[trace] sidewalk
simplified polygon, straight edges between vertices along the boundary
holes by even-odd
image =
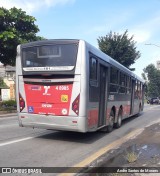
[[[0,118],[13,116],[17,116],[17,111],[13,110],[15,111],[10,112],[4,111],[0,111]]]
[[[115,167],[128,168],[132,168],[137,167],[141,169],[142,168],[148,168],[154,167],[158,169],[160,172],[160,122],[151,125],[145,128],[143,132],[139,135],[133,139],[131,139],[121,145],[119,148],[111,150],[99,158],[95,162],[90,165],[93,167],[106,167],[104,168],[111,167]],[[83,174],[86,176],[115,176],[156,176],[160,175],[160,173],[115,173],[109,174],[103,173],[95,174],[91,173],[93,174]]]

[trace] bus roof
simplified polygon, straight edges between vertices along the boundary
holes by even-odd
[[[23,48],[31,46],[34,46],[42,44],[49,44],[54,43],[63,44],[76,43],[80,42],[80,41],[85,43],[86,47],[89,48],[89,52],[90,51],[98,56],[98,57],[116,67],[121,70],[130,75],[136,79],[141,80],[139,81],[144,82],[144,80],[142,79],[127,68],[122,65],[118,62],[106,54],[104,53],[100,50],[95,47],[84,40],[80,39],[46,39],[44,40],[36,41],[28,43],[22,44],[21,45],[22,49]]]
[[[23,44],[21,44],[22,47],[35,46],[42,44],[45,44],[43,45],[48,44],[53,44],[53,43],[57,44],[55,43],[62,44],[77,43],[81,40],[75,39],[44,39],[46,40],[41,40],[27,43]]]

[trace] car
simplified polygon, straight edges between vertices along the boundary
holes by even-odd
[[[157,97],[153,97],[155,98],[151,98],[149,101],[150,104],[160,104],[160,99]]]

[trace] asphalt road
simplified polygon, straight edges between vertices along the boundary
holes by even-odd
[[[97,151],[113,142],[114,141],[123,137],[130,132],[135,130],[139,128],[143,128],[153,122],[160,118],[160,105],[145,105],[144,112],[138,117],[132,117],[124,121],[121,128],[115,130],[111,133],[98,132],[90,133],[83,134],[83,133],[52,131],[39,129],[23,128],[18,126],[18,121],[16,116],[12,116],[8,117],[0,118],[0,166],[3,167],[55,167],[59,166],[64,167],[73,166],[88,157],[92,155]]]

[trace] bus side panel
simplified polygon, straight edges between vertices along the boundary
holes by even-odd
[[[140,82],[137,80],[132,80],[132,108],[131,115],[133,115],[137,114],[143,110],[143,108],[144,94],[142,82]]]
[[[94,48],[88,46],[86,49],[86,74],[87,74],[85,79],[87,78],[86,86],[87,88],[87,97],[86,95],[87,102],[87,106],[86,104],[87,110],[87,115],[86,113],[87,119],[87,125],[88,131],[96,131],[98,127],[98,123],[99,107],[99,86],[93,86],[90,79],[90,60],[93,56],[94,58],[94,54],[96,55]]]
[[[19,84],[18,75],[22,75],[22,70],[21,66],[22,68],[21,64],[20,49],[20,45],[18,45],[17,48],[16,64],[16,95],[17,107],[17,111],[19,111],[19,100],[18,91],[19,93],[18,89],[19,85],[17,84]]]
[[[98,108],[93,109],[93,108],[89,110],[88,113],[88,117],[87,115],[88,119],[88,125],[87,123],[89,131],[96,131],[98,126],[98,113],[99,115],[98,111],[99,113]]]
[[[87,74],[88,76],[87,67],[87,52],[86,43],[84,41],[80,40],[79,45],[79,47],[77,61],[75,73],[75,78],[78,77],[78,73],[80,73],[79,80],[79,86],[75,87],[75,90],[73,87],[73,95],[77,96],[78,93],[80,95],[79,106],[79,112],[78,123],[79,129],[80,129],[86,132],[88,131],[87,122],[87,99],[88,101],[87,87],[88,79]],[[74,100],[74,97],[73,98]],[[80,117],[82,118],[79,118]]]
[[[117,120],[120,107],[122,110],[122,114],[123,112],[122,117],[123,119],[130,116],[131,103],[130,99],[131,101],[131,94],[125,95],[127,94],[117,94],[119,93],[111,94],[110,92],[108,99],[107,115],[107,119],[109,119],[110,114],[111,110],[113,110],[115,114],[115,123]],[[108,125],[107,123],[106,125]]]
[[[25,98],[24,86],[23,82],[22,82],[20,77],[19,79],[19,75],[22,75],[22,71],[21,56],[21,47],[19,44],[17,47],[16,65],[16,96],[17,106],[17,110],[18,116],[19,126],[23,126],[22,123],[22,121],[20,117],[20,102],[19,98],[21,94],[24,98],[25,100],[26,96]]]

